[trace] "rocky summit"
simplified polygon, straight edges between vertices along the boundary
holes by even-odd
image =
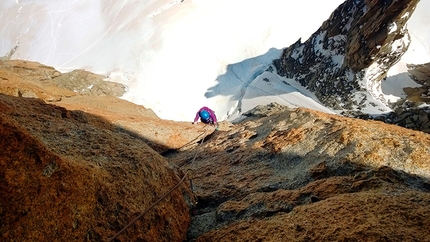
[[[116,92],[108,92],[97,79],[102,77],[81,71],[63,74],[52,68],[33,62],[4,60],[0,68],[0,188],[0,241],[384,241],[430,241],[430,135],[421,131],[417,131],[378,121],[357,119],[328,114],[301,108],[289,108],[275,103],[257,107],[244,114],[243,120],[237,123],[222,122],[218,131],[202,124],[161,120],[150,110],[116,97],[122,88],[120,84],[105,84],[117,87]],[[94,87],[98,82],[98,91],[82,90]],[[62,80],[59,84],[51,80],[58,78]],[[85,84],[72,84],[76,79]]]

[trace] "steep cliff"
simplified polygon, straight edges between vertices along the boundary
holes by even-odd
[[[303,43],[299,41],[284,50],[278,62],[278,73],[284,76],[295,79],[310,90],[314,92],[320,101],[333,109],[359,111],[371,102],[375,100],[386,102],[380,94],[380,82],[386,75],[387,70],[398,61],[408,47],[409,39],[406,27],[406,23],[416,7],[418,0],[411,1],[407,0],[388,1],[375,0],[371,1],[346,1],[335,10],[332,14],[312,36]]]
[[[115,241],[291,241],[381,240],[400,241],[429,241],[430,220],[427,215],[430,211],[430,134],[380,122],[349,118],[303,109],[294,109],[276,104],[258,107],[246,113],[243,121],[235,124],[222,121],[219,131],[214,131],[213,127],[158,119],[151,111],[104,92],[76,92],[65,87],[68,80],[88,81],[88,73],[62,75],[51,68],[30,62],[6,61],[0,69],[1,90],[9,95],[0,94],[0,235],[2,241],[107,241],[121,231]],[[47,72],[63,78],[62,86],[50,80]],[[25,97],[26,93],[33,93],[31,97]]]
[[[159,206],[153,209],[118,236],[120,241],[184,241],[190,219],[188,206],[190,202],[189,188],[185,175],[166,161],[159,153],[182,146],[200,134],[198,129],[192,125],[160,120],[152,111],[120,99],[115,95],[123,90],[118,83],[104,83],[97,75],[83,71],[62,74],[52,68],[31,61],[1,61],[0,71],[0,103],[0,241],[105,241],[113,236],[173,187],[178,186]],[[79,86],[95,87],[83,90]]]
[[[416,97],[401,100],[397,103],[390,103],[387,99],[381,88],[382,83],[387,76],[387,72],[401,57],[409,47],[410,39],[407,29],[407,22],[413,13],[419,1],[399,0],[393,1],[369,0],[343,2],[310,38],[303,43],[299,40],[284,50],[280,58],[273,62],[279,75],[297,80],[300,84],[313,92],[324,105],[343,115],[368,119],[377,119],[409,128],[426,132],[430,132],[430,110],[428,106],[428,93],[421,88],[417,90],[404,90],[410,96]],[[414,66],[410,66],[412,75],[419,75]]]
[[[370,241],[429,241],[430,220],[426,214],[430,211],[430,135],[377,121],[367,121],[326,114],[301,108],[293,109],[275,104],[258,107],[248,112],[245,120],[229,127],[228,131],[214,133],[195,149],[185,150],[171,156],[171,160],[184,170],[193,169],[194,193],[198,201],[188,235],[189,241]]]

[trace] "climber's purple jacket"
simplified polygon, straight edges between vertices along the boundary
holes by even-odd
[[[205,106],[206,107],[203,107],[197,112],[195,117],[194,122],[197,122],[200,117],[199,114],[201,111],[205,110],[209,113],[210,117],[210,119],[208,123],[212,123],[216,124],[217,123],[217,119],[215,113],[209,108]]]

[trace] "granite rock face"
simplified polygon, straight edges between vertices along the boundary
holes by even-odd
[[[118,83],[108,82],[103,81],[103,77],[83,70],[77,70],[67,73],[60,73],[52,67],[46,66],[36,62],[17,60],[0,60],[0,93],[12,96],[21,97],[37,98],[64,108],[71,110],[79,110],[102,117],[108,121],[120,127],[131,131],[145,138],[146,142],[159,153],[165,152],[171,149],[177,149],[186,144],[200,134],[199,129],[191,124],[192,116],[189,123],[183,121],[181,127],[175,122],[159,119],[153,111],[142,106],[134,104],[119,98],[123,94],[125,87]]]
[[[52,102],[61,101],[62,98],[76,96],[76,94],[80,94],[98,96],[114,96],[118,97],[125,93],[126,87],[121,84],[107,81],[103,81],[104,77],[84,70],[75,70],[71,72],[62,74],[52,67],[46,66],[36,62],[16,60],[0,60],[1,80],[3,85],[0,88],[1,93],[14,96],[38,98],[48,102]]]
[[[273,103],[251,109],[240,123],[221,122],[219,132],[208,126],[161,120],[150,109],[119,99],[121,85],[115,83],[107,89],[97,76],[80,70],[66,74],[38,63],[14,60],[1,62],[0,70],[0,241],[107,241],[123,229],[127,228],[114,241],[409,241],[430,241],[430,134],[372,120],[365,120],[328,114],[301,108],[290,108]],[[421,82],[426,83],[426,69],[420,66],[412,74]],[[145,210],[149,211],[129,227],[125,227]],[[417,117],[424,123],[428,122],[425,112]],[[111,87],[120,87],[113,92],[107,92]]]
[[[122,91],[109,92],[122,85],[115,83],[101,83],[100,76],[80,70],[63,74],[50,67],[34,62],[14,60],[2,60],[0,66],[0,241],[107,241],[173,187],[180,184],[170,195],[129,228],[119,235],[116,241],[181,241],[185,239],[190,219],[189,208],[191,195],[185,175],[159,154],[186,145],[201,134],[199,125],[161,120],[150,110],[116,97]],[[97,86],[97,91],[75,91],[76,87]]]
[[[419,0],[398,0],[391,1],[373,0],[366,0],[354,1],[350,0],[341,4],[313,35],[302,44],[300,39],[294,44],[283,50],[281,57],[273,62],[279,75],[295,79],[303,86],[312,91],[323,104],[341,114],[349,116],[357,117],[369,114],[367,108],[377,108],[384,113],[390,105],[381,93],[381,82],[386,76],[387,70],[399,60],[409,46],[410,40],[406,26],[407,21],[414,11]]]
[[[430,135],[378,121],[368,121],[326,114],[301,108],[293,109],[275,104],[260,106],[246,113],[247,118],[224,131],[214,133],[193,149],[182,150],[169,158],[183,170],[194,170],[192,180],[197,201],[188,233],[188,241],[381,241],[429,241],[430,220],[426,214],[430,211]]]
[[[403,89],[406,94],[406,98],[391,104],[391,108],[395,111],[383,116],[377,117],[376,118],[382,121],[415,130],[419,130],[430,134],[430,62],[425,64],[417,65],[412,64],[408,65],[409,70],[408,71],[410,77],[421,86],[412,88],[410,87]],[[369,119],[374,118],[367,115],[361,115],[360,118]]]
[[[219,132],[208,126],[161,120],[151,110],[102,93],[78,93],[47,80],[47,76],[62,77],[54,69],[35,63],[13,61],[0,68],[1,91],[0,100],[0,235],[1,241],[107,241],[147,209],[148,211],[117,237],[115,241],[328,241],[352,240],[428,241],[430,202],[430,135],[378,121],[355,119],[298,108],[294,109],[275,104],[257,107],[245,114],[245,118],[239,123],[221,122]],[[7,90],[20,90],[22,94],[32,92],[37,96],[27,97]],[[22,73],[16,70],[15,65],[29,67]],[[78,83],[92,84],[83,75]],[[43,97],[58,97],[55,101]]]
[[[395,118],[392,123],[416,130],[420,130],[427,133],[430,133],[430,104],[430,81],[430,62],[425,64],[417,65],[408,65],[410,75],[412,79],[422,86],[421,87],[411,88],[405,88],[404,90],[408,97],[404,100],[401,100],[394,105],[395,113],[396,113]]]
[[[170,189],[179,183],[184,174],[179,173],[159,154],[148,146],[145,140],[132,132],[114,125],[103,118],[80,111],[71,111],[64,108],[46,103],[40,99],[8,96],[0,93],[0,173],[0,241],[104,241],[113,236]],[[184,239],[190,219],[187,202],[184,196],[190,192],[186,183],[181,183],[178,189],[171,193],[168,200],[145,215],[144,219],[140,220],[118,237],[123,241],[151,240],[164,241],[180,241]]]

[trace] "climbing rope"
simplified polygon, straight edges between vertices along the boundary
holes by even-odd
[[[189,173],[191,172],[195,173],[192,169],[188,169],[187,171],[178,183],[173,187],[166,193],[156,201],[149,207],[130,222],[116,234],[107,241],[112,241],[120,235],[127,229],[143,216],[150,210],[163,200],[165,198],[176,189],[180,186],[179,185],[185,181],[185,178],[188,178],[190,182],[191,191],[193,194],[193,189],[192,178],[190,178]],[[205,125],[204,128],[204,132],[201,134],[195,139],[193,141],[195,140],[202,135],[205,135],[207,131],[207,125]],[[198,152],[196,152],[192,160],[192,162],[194,161],[197,156]],[[191,200],[193,200],[193,210],[196,204],[195,199],[195,198]],[[204,138],[203,138],[200,144],[203,144],[204,140]]]
[[[130,222],[122,229],[116,234],[107,241],[112,241],[125,231],[128,228],[144,215],[151,209],[165,198],[172,192],[177,188],[178,188],[181,183],[184,182],[186,177],[188,177],[188,171],[177,184],[161,197],[149,207],[134,219]]]
[[[206,125],[202,128],[204,129],[203,132],[200,133],[197,137],[192,140],[188,142],[182,146],[176,149],[179,150],[191,144],[192,144],[202,136],[204,136],[206,133],[208,129],[209,125],[205,124]],[[205,139],[203,137],[202,141]],[[204,142],[200,142],[202,143]]]
[[[208,125],[205,125],[204,127],[204,131],[201,135],[205,136],[206,133],[208,129],[207,130]],[[191,163],[195,161],[195,157],[196,158],[198,153],[200,153],[199,150],[197,150],[194,155],[193,159],[192,159]],[[202,145],[204,141],[204,137],[203,139],[202,137],[200,145]]]
[[[189,176],[190,187],[191,193],[192,193],[194,197],[192,198],[193,204],[192,209],[193,215],[195,214],[195,210],[197,202],[195,201],[197,200],[195,196],[194,195],[194,189],[192,181],[193,178],[190,178]],[[199,149],[197,149],[190,163],[193,163],[195,160],[197,156],[200,153]],[[206,133],[208,129],[208,125],[206,125],[205,124],[203,133],[201,135],[205,136]],[[203,144],[204,140],[204,138],[202,138],[200,144],[201,145]],[[188,169],[187,172],[192,171],[194,174],[194,170],[190,169]],[[199,136],[200,138],[200,135]]]

